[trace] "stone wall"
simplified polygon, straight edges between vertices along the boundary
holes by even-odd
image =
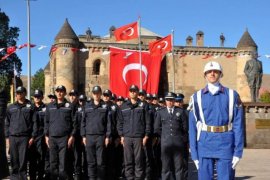
[[[245,117],[245,146],[248,148],[270,148],[270,103],[244,103]]]

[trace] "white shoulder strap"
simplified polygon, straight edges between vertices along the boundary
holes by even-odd
[[[197,93],[197,100],[199,109],[199,113],[203,124],[205,124],[205,120],[202,108],[202,102],[201,95],[201,91],[200,89]]]
[[[229,89],[229,126],[231,124],[233,116],[233,112],[234,98],[234,93],[232,89]]]

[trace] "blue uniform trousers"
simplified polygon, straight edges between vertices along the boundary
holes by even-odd
[[[216,162],[216,166],[217,178],[219,180],[233,180],[235,175],[235,171],[232,168],[232,159],[227,159],[205,158],[200,158],[199,161],[198,180],[209,180],[213,179],[214,175],[214,166]]]

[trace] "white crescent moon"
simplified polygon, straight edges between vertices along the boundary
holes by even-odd
[[[126,73],[127,75],[128,71],[133,70],[140,70],[140,64],[138,63],[131,63],[133,64],[129,64],[124,67],[122,74],[123,79],[126,84],[127,84],[126,79]],[[147,82],[148,72],[146,66],[142,65],[142,73],[143,71],[145,75],[145,79],[143,85]]]
[[[161,41],[166,44],[165,45],[162,49],[166,49],[168,45],[168,42],[167,41]]]
[[[134,29],[131,27],[127,28],[124,32],[124,34],[128,32],[128,30],[131,30],[130,34],[126,35],[128,36],[132,36],[134,33]]]

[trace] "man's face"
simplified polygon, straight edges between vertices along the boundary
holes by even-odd
[[[123,101],[119,100],[115,103],[119,106],[121,106],[123,103]]]
[[[152,104],[156,104],[154,105],[158,104],[158,100],[157,99],[153,99],[152,102]]]
[[[94,101],[100,101],[101,97],[101,92],[93,92],[92,94]]]
[[[17,91],[16,96],[17,101],[24,101],[25,99],[26,93],[24,92],[18,92]]]
[[[178,107],[182,108],[184,104],[183,101],[175,101],[175,104],[173,104],[177,107]]]
[[[75,94],[71,94],[69,97],[70,102],[73,103],[73,102],[77,101],[77,96]]]
[[[129,93],[130,99],[137,99],[138,95],[138,92],[134,90],[130,90]]]
[[[84,106],[85,105],[85,101],[83,100],[79,100],[79,105]]]
[[[110,100],[110,96],[106,94],[104,94],[102,99],[103,99],[104,102],[108,102]]]
[[[172,108],[174,105],[175,100],[173,99],[166,99],[165,103],[166,101],[166,106],[170,108]]]
[[[63,100],[66,95],[66,92],[62,90],[57,90],[56,92],[56,96],[58,100]]]
[[[141,94],[139,94],[138,97],[141,101],[144,101],[145,100],[145,96]]]
[[[40,104],[42,102],[43,98],[43,96],[34,96],[34,103],[36,104]]]
[[[211,71],[207,71],[205,74],[205,77],[208,82],[213,84],[214,83],[218,82],[220,78],[221,74],[221,72],[217,70],[209,70]]]

